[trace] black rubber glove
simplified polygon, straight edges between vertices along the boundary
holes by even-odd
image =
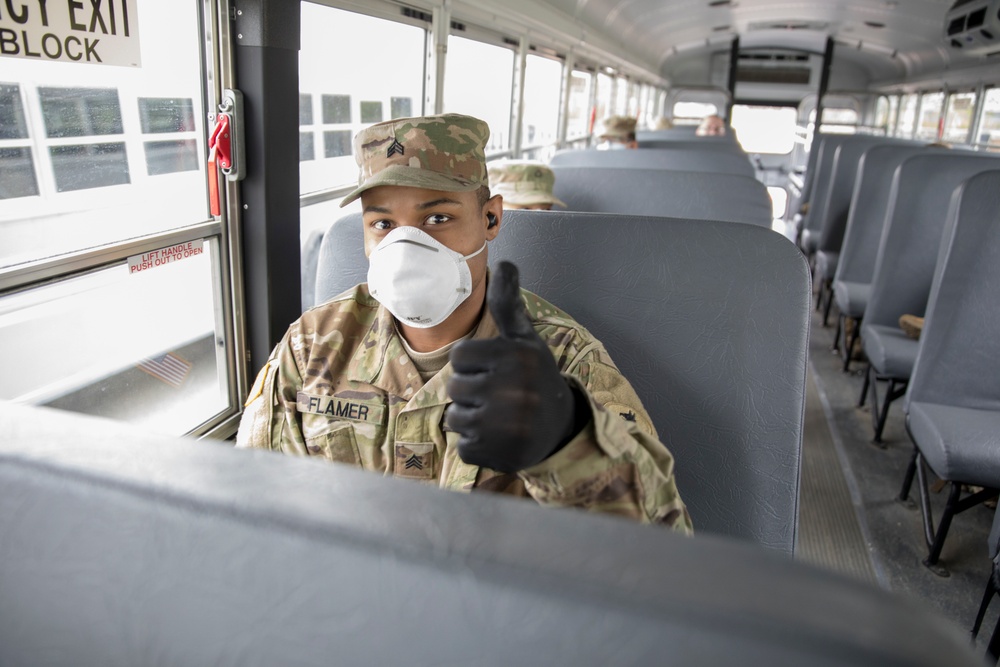
[[[446,426],[462,435],[458,444],[458,455],[467,463],[505,472],[515,472],[543,461],[567,443],[585,424],[578,423],[578,418],[589,418],[589,414],[581,415],[577,405],[582,399],[561,375],[550,350],[534,330],[520,296],[517,267],[508,262],[500,262],[491,277],[487,292],[487,304],[501,334],[495,339],[462,341],[451,350],[450,360],[455,372],[446,388],[453,401],[446,415]]]

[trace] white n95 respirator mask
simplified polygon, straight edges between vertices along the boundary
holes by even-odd
[[[402,323],[417,328],[427,328],[435,326],[445,321],[472,292],[472,277],[466,261],[481,253],[486,247],[486,242],[478,251],[466,256],[449,248],[418,228],[405,226],[393,230],[372,250],[367,278],[370,293]]]

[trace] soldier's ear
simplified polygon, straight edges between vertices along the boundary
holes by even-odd
[[[499,223],[495,214],[490,212],[491,213],[487,213],[487,221],[488,219],[487,229],[492,229]]]

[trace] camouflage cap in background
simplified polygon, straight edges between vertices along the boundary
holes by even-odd
[[[341,201],[341,207],[355,200],[366,190],[383,185],[405,186],[445,191],[473,191],[488,183],[486,165],[485,146],[491,132],[487,123],[474,117],[456,114],[397,119],[376,124],[361,131],[354,137],[354,155],[359,168],[358,186]]]
[[[523,206],[543,204],[555,204],[565,207],[565,203],[553,196],[555,177],[553,171],[540,162],[530,161],[502,161],[489,163],[488,167],[489,181],[492,193],[502,195],[505,203]]]
[[[637,122],[635,118],[626,116],[612,116],[603,120],[604,131],[599,135],[602,139],[607,138],[623,140],[629,140],[631,135],[635,133]]]

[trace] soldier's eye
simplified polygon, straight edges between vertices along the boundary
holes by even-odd
[[[391,228],[391,223],[386,220],[376,220],[371,225],[373,229],[380,230],[387,230]]]
[[[451,218],[450,216],[443,214],[433,214],[426,219],[426,222],[431,225],[441,224],[450,220]]]

